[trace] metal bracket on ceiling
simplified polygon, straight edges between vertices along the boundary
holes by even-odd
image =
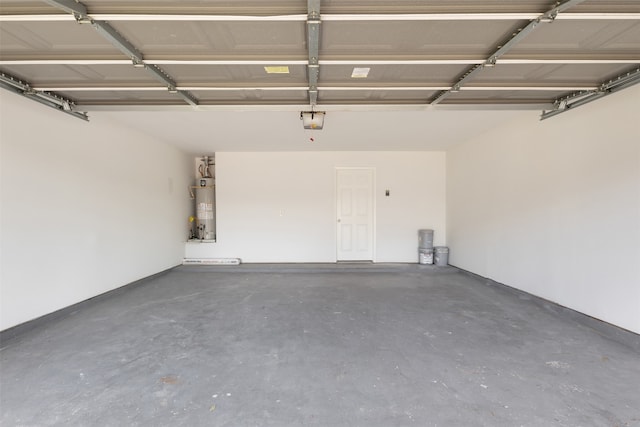
[[[191,93],[181,90],[176,90],[177,84],[165,71],[156,65],[147,65],[144,61],[143,54],[132,44],[127,40],[108,23],[104,21],[93,20],[88,14],[88,11],[85,5],[77,1],[71,0],[43,0],[47,3],[64,11],[72,14],[79,24],[90,23],[95,30],[105,39],[129,58],[131,59],[134,67],[141,68],[145,68],[156,79],[168,88],[170,93],[175,93],[180,96],[183,100],[192,106],[196,106],[200,103]]]
[[[88,116],[86,112],[76,111],[75,103],[71,100],[51,92],[39,91],[32,88],[31,85],[13,76],[4,73],[0,73],[0,86],[4,89],[45,105],[49,107],[83,120],[88,121]]]
[[[82,15],[77,13],[73,13],[73,16],[77,23],[80,24],[92,24],[93,22],[93,20],[89,17],[85,15]]]
[[[320,0],[308,0],[307,30],[308,70],[308,78],[309,88],[308,92],[310,105],[313,106],[317,104],[318,92],[319,66],[319,51],[320,29],[321,20],[320,11]]]
[[[491,54],[483,64],[475,65],[466,70],[462,75],[452,86],[452,88],[459,88],[471,80],[482,70],[486,67],[494,67],[498,59],[513,48],[538,27],[539,23],[549,23],[554,21],[559,13],[564,11],[586,0],[565,0],[553,8],[542,14],[535,19],[531,20],[529,24],[513,33],[509,39],[497,48],[497,50]],[[439,93],[436,96],[429,104],[436,105],[455,92],[450,89]]]
[[[553,9],[543,16],[539,18],[538,19],[539,22],[547,23],[551,23],[552,22],[557,18],[559,10]]]
[[[542,120],[558,115],[567,111],[594,101],[634,85],[640,83],[640,67],[620,75],[615,78],[608,81],[599,86],[598,89],[589,91],[577,91],[554,101],[554,109],[547,111],[543,111],[540,118]]]

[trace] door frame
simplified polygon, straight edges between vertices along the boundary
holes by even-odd
[[[333,210],[334,232],[334,242],[335,258],[336,262],[343,262],[338,259],[338,224],[337,220],[338,212],[337,210],[338,206],[338,175],[339,171],[348,170],[369,170],[372,174],[372,198],[371,202],[372,226],[372,237],[371,241],[372,247],[372,258],[371,262],[376,263],[377,249],[377,228],[376,226],[377,222],[376,211],[377,213],[376,184],[376,167],[368,166],[334,166],[334,206]]]

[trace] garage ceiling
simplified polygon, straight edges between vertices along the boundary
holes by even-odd
[[[640,82],[640,0],[572,0],[554,3],[547,0],[516,1],[434,0],[307,0],[244,0],[172,1],[72,0],[22,1],[0,0],[0,67],[2,87],[82,118],[92,111],[211,109],[359,110],[411,108],[468,109],[534,109],[544,111],[544,118]]]

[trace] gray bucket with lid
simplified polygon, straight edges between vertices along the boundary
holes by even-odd
[[[434,248],[434,258],[436,266],[448,266],[449,249],[448,247],[440,246]]]
[[[433,241],[434,231],[431,229],[420,229],[419,232],[419,248],[422,249],[432,249],[433,247]]]

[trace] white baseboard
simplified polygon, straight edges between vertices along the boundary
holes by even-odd
[[[240,258],[184,258],[183,265],[240,265]]]

